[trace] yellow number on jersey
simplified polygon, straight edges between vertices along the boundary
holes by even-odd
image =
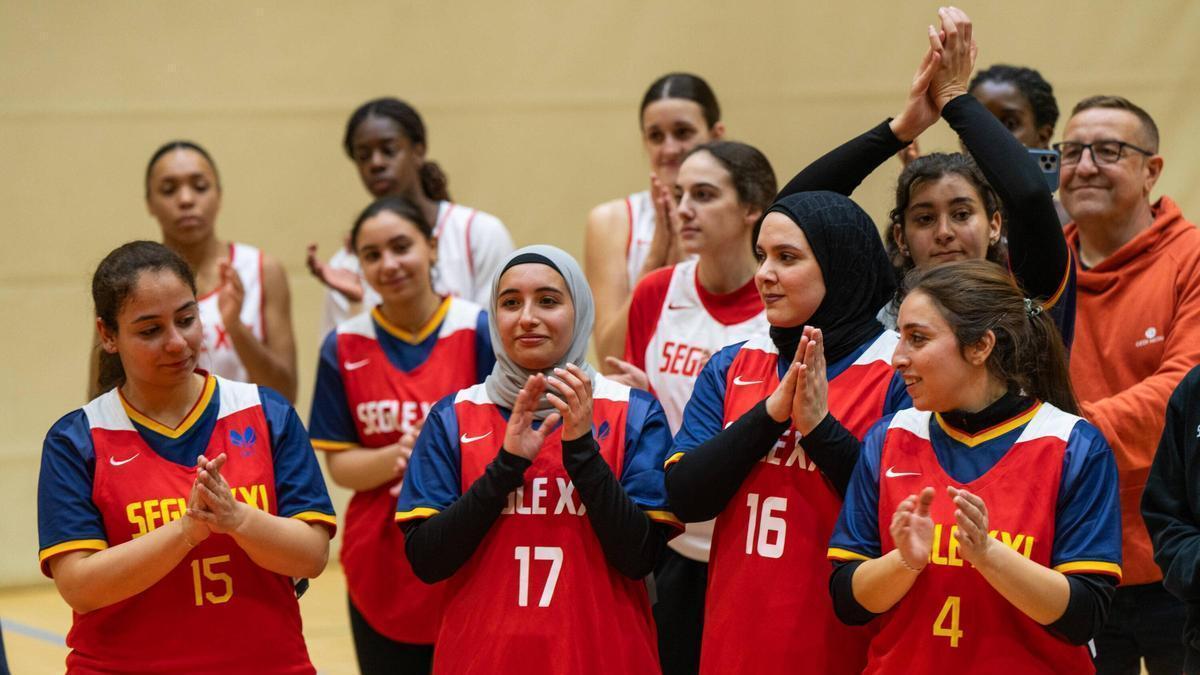
[[[963,632],[960,628],[960,596],[948,596],[933,625],[933,636],[950,638],[950,647],[957,647]]]
[[[201,559],[193,560],[191,564],[193,574],[195,605],[202,606],[205,600],[213,604],[221,604],[229,601],[232,596],[232,579],[227,573],[214,571],[214,566],[230,561],[230,555],[223,555]],[[225,589],[219,594],[202,590],[202,572],[204,579],[221,584]]]

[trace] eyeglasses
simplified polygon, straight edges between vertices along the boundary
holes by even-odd
[[[1098,165],[1107,165],[1116,163],[1122,158],[1126,147],[1146,156],[1153,156],[1155,153],[1122,141],[1110,140],[1102,140],[1091,143],[1063,142],[1053,144],[1053,148],[1061,154],[1061,165],[1074,165],[1080,162],[1085,150],[1090,150],[1093,162]]]

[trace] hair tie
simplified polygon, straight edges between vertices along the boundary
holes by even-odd
[[[1044,307],[1040,304],[1036,304],[1031,298],[1024,298],[1024,306],[1026,314],[1031,318],[1035,317],[1042,313]]]

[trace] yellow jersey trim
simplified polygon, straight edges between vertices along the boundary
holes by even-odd
[[[206,378],[200,397],[190,411],[176,427],[169,427],[149,417],[132,406],[118,389],[118,394],[127,415],[134,422],[153,431],[158,434],[173,439],[177,439],[189,430],[203,414],[206,410],[210,403],[216,388],[216,378],[210,374]]]
[[[869,560],[869,557],[856,552],[840,548],[829,548],[827,551],[827,558],[835,560],[845,561],[854,560]]]
[[[1048,310],[1056,305],[1061,298],[1065,290],[1070,277],[1071,269],[1075,264],[1073,247],[1068,243],[1067,247],[1068,253],[1067,268],[1058,287],[1054,293],[1043,305],[1043,310]]]
[[[56,556],[75,551],[96,551],[108,549],[108,542],[101,539],[89,539],[87,540],[71,540],[44,549],[39,552],[39,561],[41,569],[44,575],[51,576],[48,560]]]
[[[421,343],[433,333],[442,323],[448,311],[451,299],[446,297],[425,325],[415,333],[400,328],[389,322],[383,315],[379,307],[375,307],[372,311],[372,318],[391,335],[407,343],[415,345]]]
[[[674,464],[681,460],[686,453],[681,451],[675,453],[668,458],[664,463],[664,469]]]
[[[998,437],[1028,423],[1035,416],[1042,404],[1039,400],[1029,410],[1016,417],[984,430],[974,435],[970,435],[954,428],[944,421],[940,413],[935,413],[935,417],[939,425],[946,434],[956,441],[969,447],[973,447]]]
[[[333,452],[342,451],[359,446],[355,443],[349,442],[323,440],[317,439],[310,439],[312,445],[315,449],[324,451]]]
[[[315,511],[304,511],[289,517],[307,522],[315,522],[336,527],[337,523],[335,516]]]
[[[645,510],[644,513],[652,520],[658,522],[667,524],[680,529],[684,529],[684,524],[671,512],[663,510]]]
[[[395,522],[403,522],[409,520],[431,517],[441,512],[437,509],[426,507],[419,507],[409,511],[396,513],[394,518]]]
[[[1079,573],[1096,573],[1109,574],[1115,576],[1120,580],[1122,577],[1122,570],[1120,565],[1111,562],[1095,561],[1073,561],[1075,562],[1064,563],[1053,567],[1054,570],[1064,574]]]

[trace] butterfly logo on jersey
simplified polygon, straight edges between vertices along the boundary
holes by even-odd
[[[236,447],[242,448],[242,456],[247,457],[253,454],[253,447],[257,440],[255,432],[252,427],[247,427],[244,432],[240,433],[235,429],[230,431],[230,441]]]
[[[609,422],[606,420],[600,424],[599,428],[594,431],[595,438],[599,441],[603,441],[609,436],[611,431]]]

